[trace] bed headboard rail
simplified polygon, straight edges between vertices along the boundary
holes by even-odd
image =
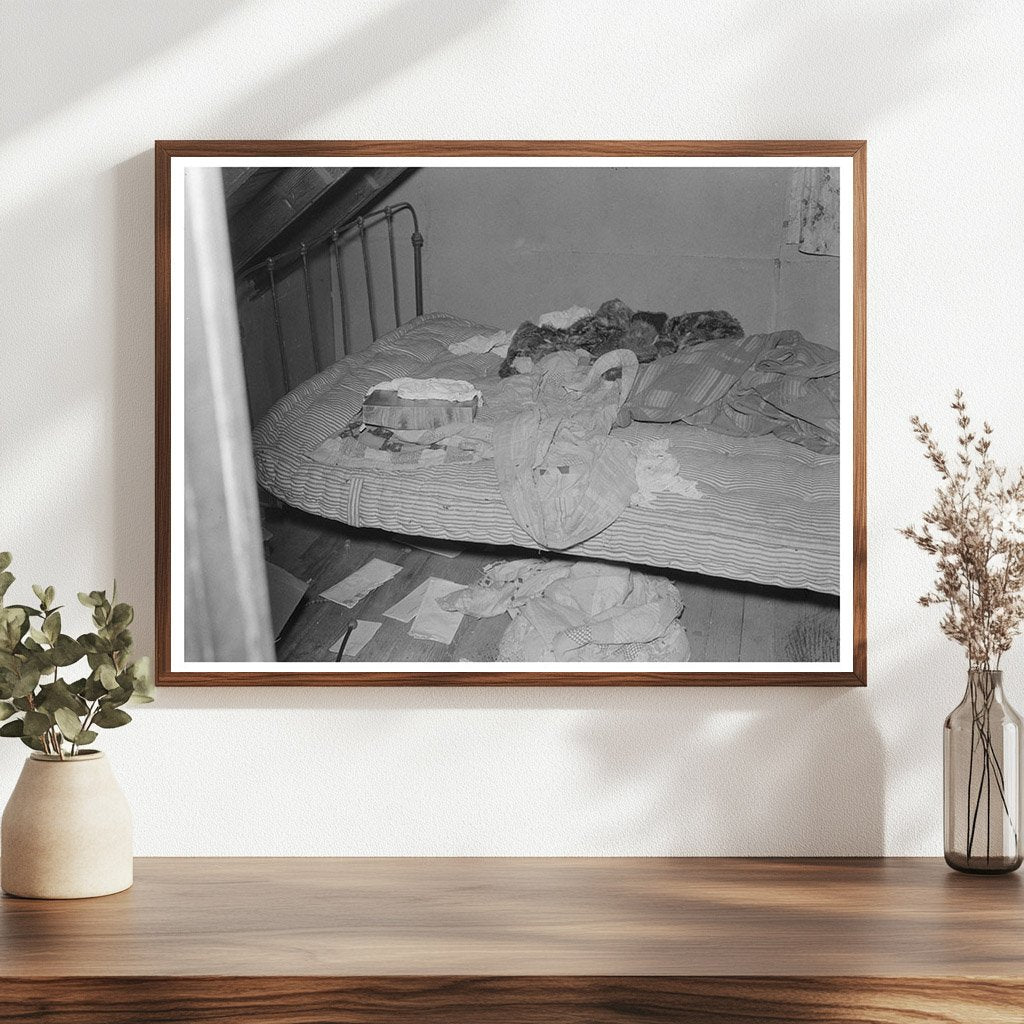
[[[377,297],[375,293],[373,267],[369,245],[369,232],[372,227],[385,223],[387,231],[394,327],[400,326],[402,321],[395,221],[400,214],[408,214],[412,224],[411,244],[413,252],[413,269],[416,316],[423,314],[423,276],[422,253],[424,242],[415,208],[406,201],[380,208],[337,224],[326,233],[303,241],[296,247],[254,261],[241,268],[238,275],[250,278],[264,271],[271,296],[275,332],[285,390],[289,391],[299,382],[291,379],[285,343],[285,330],[282,320],[279,286],[283,273],[298,270],[301,274],[314,365],[317,372],[323,369],[314,308],[314,278],[310,270],[310,259],[322,247],[327,247],[332,272],[330,280],[336,289],[337,303],[330,301],[332,324],[336,338],[340,339],[341,354],[346,355],[353,349],[349,335],[351,305],[342,269],[341,247],[350,236],[357,235],[361,251],[370,330],[374,341],[380,336]]]

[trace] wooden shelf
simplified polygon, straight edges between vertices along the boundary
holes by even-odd
[[[564,1024],[632,1021],[703,1022],[821,1021],[890,1024],[902,1020],[988,1022],[1024,1021],[1024,890],[1020,876],[964,876],[931,859],[312,859],[139,859],[133,890],[97,900],[48,902],[4,898],[0,903],[0,1019],[111,1024],[189,1020],[323,1024],[554,1021]]]

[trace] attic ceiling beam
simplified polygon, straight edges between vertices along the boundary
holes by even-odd
[[[371,168],[352,168],[343,186],[336,188],[330,197],[315,209],[295,218],[290,225],[273,239],[273,246],[266,245],[251,251],[252,256],[233,259],[236,270],[248,263],[253,257],[297,246],[300,242],[328,236],[333,227],[363,213],[373,205],[382,194],[409,172],[411,168],[397,167],[375,167]]]
[[[276,239],[301,217],[331,189],[349,173],[350,168],[325,168],[295,167],[281,169],[272,180],[259,190],[257,194],[233,211],[230,221],[233,264],[238,268],[272,245]]]

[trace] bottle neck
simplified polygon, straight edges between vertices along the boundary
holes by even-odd
[[[981,697],[986,699],[990,698],[994,702],[1003,702],[1003,670],[970,669],[968,674],[967,697]]]

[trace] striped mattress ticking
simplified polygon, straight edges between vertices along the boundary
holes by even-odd
[[[772,436],[734,437],[683,424],[635,423],[613,433],[637,449],[644,440],[667,441],[684,479],[696,482],[698,495],[661,493],[650,508],[629,507],[601,533],[568,550],[568,555],[676,569],[743,581],[838,594],[840,577],[839,460]],[[425,467],[398,472],[383,465],[352,470],[315,461],[311,453],[356,418],[367,390],[379,382],[416,374],[424,366],[446,358],[444,377],[472,380],[495,374],[499,360],[489,354],[452,357],[447,345],[493,329],[446,314],[435,313],[416,318],[375,343],[368,351],[347,357],[299,386],[276,404],[253,432],[257,480],[265,489],[293,507],[358,527],[376,528],[407,535],[538,549],[536,543],[512,518],[500,494],[493,460]]]

